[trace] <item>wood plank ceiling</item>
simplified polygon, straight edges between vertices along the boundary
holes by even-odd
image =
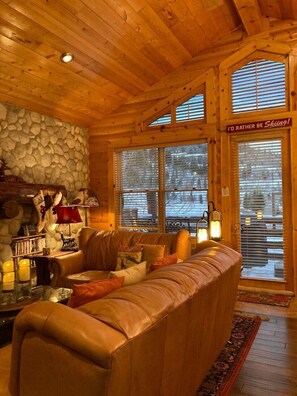
[[[265,29],[267,18],[288,19],[297,19],[297,0],[78,0],[0,0],[0,101],[9,103],[87,127],[95,127],[98,122],[135,96],[141,93],[177,68],[189,61],[200,52],[214,45],[219,40],[237,29],[243,29],[247,35],[257,34]],[[59,60],[61,53],[68,51],[74,54],[74,60],[68,64],[64,64]]]

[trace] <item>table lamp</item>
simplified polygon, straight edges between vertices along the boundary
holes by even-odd
[[[71,238],[71,224],[74,223],[78,223],[82,222],[82,220],[77,206],[69,205],[71,206],[57,206],[56,209],[57,213],[57,217],[56,224],[68,224],[69,226],[69,237],[66,238],[62,232],[61,231],[61,236],[63,243],[61,250],[64,251],[77,251],[78,247],[75,241],[75,238]]]

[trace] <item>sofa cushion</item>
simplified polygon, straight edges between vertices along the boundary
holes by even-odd
[[[123,286],[124,281],[124,277],[116,277],[118,278],[101,280],[83,284],[73,285],[73,292],[71,296],[68,301],[67,305],[73,308],[75,308],[79,306],[87,303],[101,298],[107,295],[111,292]]]
[[[151,272],[159,268],[173,264],[175,264],[177,263],[179,259],[177,253],[173,253],[173,254],[163,257],[163,258],[156,261],[150,266],[149,271],[150,272]]]
[[[120,270],[123,269],[128,268],[137,264],[141,263],[142,259],[143,251],[143,247],[141,246],[120,246],[118,250],[117,259],[117,263],[116,270]]]
[[[145,261],[141,263],[123,270],[115,271],[111,271],[109,275],[110,278],[113,278],[124,277],[124,284],[125,286],[134,284],[135,283],[139,282],[145,278],[147,272],[146,268],[147,264]]]
[[[149,268],[151,264],[163,258],[164,257],[165,249],[165,245],[151,244],[143,244],[137,243],[136,246],[141,246],[143,249],[143,257],[142,255],[143,260],[147,262],[147,268]]]

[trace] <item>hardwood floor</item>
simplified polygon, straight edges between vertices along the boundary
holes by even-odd
[[[260,396],[297,396],[297,302],[295,297],[291,303],[289,308],[270,307],[265,305],[237,302],[236,306],[236,310],[246,312],[259,314],[264,319],[261,325],[255,340],[242,368],[228,396],[239,396],[243,395]]]

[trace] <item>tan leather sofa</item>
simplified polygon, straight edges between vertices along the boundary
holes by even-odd
[[[148,274],[145,280],[133,285],[123,287],[100,299],[73,309],[66,306],[50,302],[38,302],[27,307],[17,317],[14,328],[10,382],[10,391],[13,396],[52,396],[56,395],[71,396],[182,396],[195,395],[198,387],[229,337],[236,298],[236,293],[240,275],[241,255],[224,245],[214,242],[203,242],[199,247],[199,251],[183,262],[164,267]]]
[[[88,227],[84,227],[80,230],[78,238],[79,246],[79,251],[70,255],[60,256],[50,260],[49,267],[53,275],[51,285],[55,287],[71,287],[75,284],[88,282],[108,277],[109,272],[116,269],[117,257],[118,250],[120,245],[131,246],[136,245],[137,243],[153,245],[165,245],[165,256],[177,252],[180,259],[183,260],[191,255],[191,244],[189,232],[186,230],[181,230],[174,234],[119,231],[99,231],[93,228]]]

